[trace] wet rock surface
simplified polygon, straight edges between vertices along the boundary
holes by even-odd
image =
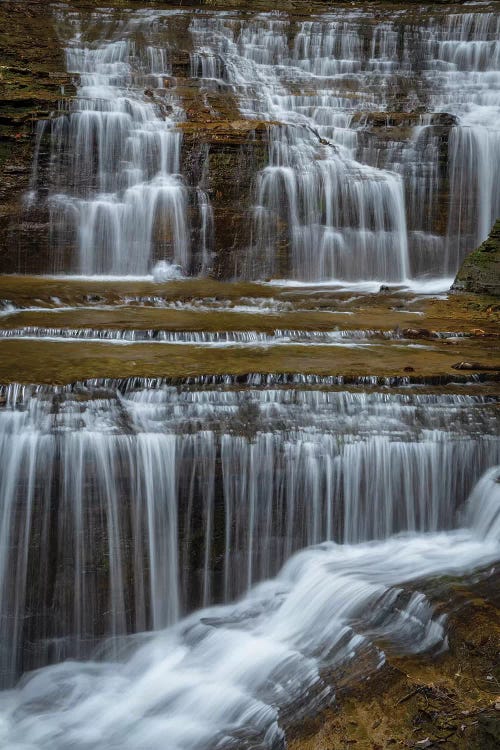
[[[338,750],[353,746],[365,750],[381,750],[387,748],[449,748],[455,750],[492,750],[497,747],[500,735],[500,717],[496,706],[500,675],[498,653],[500,648],[498,580],[499,572],[494,568],[480,581],[436,582],[434,596],[444,603],[449,596],[454,602],[454,610],[447,623],[449,649],[443,654],[430,658],[406,659],[390,655],[378,675],[372,675],[358,690],[349,685],[349,673],[344,675],[346,686],[338,693],[338,706],[321,716],[289,730],[289,750],[317,750],[326,747]]]
[[[51,13],[46,3],[33,0],[23,3],[7,1],[0,4],[0,219],[2,226],[0,241],[0,267],[2,273],[23,272],[29,269],[36,272],[46,269],[50,253],[48,236],[49,232],[49,218],[46,206],[37,206],[28,211],[25,199],[30,187],[35,149],[39,148],[41,175],[48,165],[47,140],[39,144],[36,137],[38,124],[54,115],[63,103],[75,91],[71,75],[66,72],[64,56]]]
[[[471,375],[484,370],[493,381],[500,368],[498,353],[498,305],[495,298],[476,295],[450,294],[435,298],[394,291],[386,295],[364,294],[241,283],[232,284],[196,279],[156,283],[131,281],[115,282],[111,289],[107,281],[41,279],[4,277],[0,282],[2,304],[0,348],[0,382],[67,383],[93,377],[190,377],[231,374],[241,376],[251,373],[300,373],[323,376],[388,378],[410,376],[416,382],[453,382],[460,376],[455,365],[467,362]],[[407,327],[410,320],[418,327]]]
[[[478,248],[467,256],[453,284],[453,289],[461,291],[492,294],[500,297],[500,219],[495,223],[489,236]]]

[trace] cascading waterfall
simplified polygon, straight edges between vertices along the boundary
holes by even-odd
[[[288,23],[264,17],[259,21],[247,23],[194,19],[191,28],[194,39],[201,49],[193,54],[192,70],[211,80],[219,72],[240,98],[240,106],[244,115],[284,123],[270,130],[269,165],[258,177],[254,246],[251,253],[259,269],[257,273],[247,264],[243,274],[260,277],[264,263],[264,273],[275,274],[281,270],[276,255],[283,226],[288,234],[290,252],[284,273],[303,280],[337,279],[343,280],[378,279],[401,282],[409,276],[406,225],[402,182],[397,174],[371,168],[354,160],[355,135],[331,142],[327,140],[337,128],[345,129],[348,119],[338,98],[321,91],[314,97],[292,95],[287,87],[296,77],[300,86],[314,76],[329,77],[343,72],[332,55],[335,44],[341,40],[350,49],[351,36],[327,25],[327,41],[310,47],[313,24],[305,23],[296,38],[293,53],[289,51],[286,37]],[[328,65],[328,70],[316,70],[317,65]],[[222,65],[215,64],[220,57]]]
[[[173,331],[158,329],[126,329],[52,328],[33,326],[26,326],[22,328],[7,328],[0,331],[0,339],[34,339],[60,341],[103,341],[120,344],[135,343],[154,343],[195,345],[209,347],[261,346],[265,347],[283,344],[323,345],[354,347],[365,347],[373,345],[369,341],[397,341],[404,340],[404,333],[400,330],[385,331],[368,329],[350,330],[313,331],[278,329],[268,333],[256,331]],[[428,337],[433,340],[440,339],[465,337],[463,333],[451,332],[441,332]],[[417,347],[432,349],[432,344],[412,344]]]
[[[372,290],[384,283],[429,291],[446,288],[465,254],[483,240],[500,211],[500,19],[487,6],[466,13],[394,7],[390,11],[332,7],[305,20],[294,13],[165,9],[149,7],[74,11],[64,4],[51,6],[77,95],[38,127],[27,209],[50,208],[51,272],[135,278],[124,283],[50,280],[35,300],[30,281],[0,302],[1,344],[8,351],[92,353],[89,373],[108,373],[107,352],[128,359],[127,372],[167,372],[180,373],[177,378],[90,379],[62,386],[0,385],[0,747],[10,750],[139,750],[285,750],[287,726],[334,702],[339,670],[353,681],[377,671],[391,648],[399,654],[437,653],[447,647],[446,613],[435,609],[427,582],[437,576],[482,576],[500,561],[500,454],[498,400],[485,372],[426,376],[399,360],[390,377],[280,372],[284,348],[322,347],[333,363],[354,346],[373,358],[417,346],[438,360],[442,351],[474,352],[480,334],[493,352],[493,329],[466,332],[465,319],[457,321],[459,333],[385,326],[385,306],[392,320],[435,325],[409,294],[389,296],[344,331],[327,314],[355,316],[358,296],[209,281],[164,283],[193,274],[310,284],[336,284]],[[240,213],[234,185],[224,195],[224,163],[227,156],[247,177],[247,154],[256,170]],[[200,367],[225,356],[250,367],[220,376]],[[162,357],[181,360],[187,352],[196,365],[162,368]],[[264,354],[277,373],[259,372],[259,355]]]
[[[441,278],[445,287],[465,255],[485,238],[500,212],[500,191],[495,176],[500,157],[500,24],[496,13],[481,11],[406,20],[401,15],[371,23],[364,12],[341,9],[303,22],[263,13],[246,19],[234,14],[195,14],[185,32],[192,43],[190,76],[200,87],[200,101],[206,91],[233,95],[244,117],[269,123],[268,165],[256,174],[255,203],[246,238],[236,260],[235,273],[242,278],[280,277],[309,282],[333,281],[344,283],[375,281],[411,285],[417,279]],[[186,117],[170,61],[183,52],[165,30],[180,11],[134,12],[113,27],[103,13],[99,41],[86,42],[81,19],[75,16],[65,34],[67,70],[77,76],[77,94],[66,113],[51,121],[51,232],[54,251],[53,269],[85,274],[146,275],[159,260],[180,267],[184,273],[209,273],[219,238],[214,230],[207,169],[202,167],[197,184],[189,186],[192,176],[181,176],[182,135],[174,126]],[[37,201],[37,159],[46,126],[42,124],[38,134],[29,205]],[[169,266],[163,266],[158,278],[169,279]]]
[[[500,210],[500,196],[495,176],[500,157],[500,61],[499,20],[495,13],[465,13],[408,24],[401,19],[369,25],[363,12],[344,12],[341,20],[328,16],[294,24],[264,13],[250,21],[230,18],[194,18],[190,26],[196,49],[192,57],[192,71],[203,78],[206,87],[229,87],[238,98],[243,115],[270,121],[269,165],[259,174],[252,245],[242,261],[242,274],[260,278],[263,272],[306,281],[367,279],[406,283],[414,276],[454,276],[464,255],[485,239]],[[374,121],[393,129],[370,128]]]
[[[85,658],[103,637],[160,628],[174,622],[182,611],[219,601],[230,602],[256,582],[274,575],[293,552],[326,539],[350,544],[385,538],[400,531],[421,532],[451,528],[472,484],[500,459],[494,401],[486,397],[396,394],[268,388],[252,390],[146,387],[137,381],[114,390],[104,384],[76,393],[47,389],[8,389],[5,407],[0,410],[2,540],[0,562],[2,681],[8,685],[20,671],[72,656]]]
[[[180,151],[182,136],[175,128],[175,123],[184,116],[174,93],[165,88],[171,74],[167,49],[152,46],[138,47],[132,37],[135,24],[120,28],[121,39],[100,42],[92,47],[83,46],[81,30],[75,33],[66,50],[67,71],[78,76],[77,94],[68,112],[52,121],[52,148],[51,169],[59,182],[50,198],[52,242],[64,270],[68,253],[71,271],[81,274],[143,275],[150,273],[156,261],[167,261],[188,271],[190,262],[190,230],[187,216],[188,196],[180,174]],[[161,101],[156,99],[151,86],[162,92]]]
[[[457,246],[461,257],[484,240],[500,212],[500,191],[496,174],[497,165],[500,161],[500,132],[499,119],[500,93],[500,19],[496,13],[478,14],[469,13],[462,15],[453,15],[448,18],[443,32],[436,41],[437,56],[446,72],[444,91],[445,100],[439,107],[457,115],[458,125],[451,130],[449,150],[450,209],[447,239],[447,261],[450,266]],[[439,106],[434,98],[433,105]]]
[[[289,714],[298,719],[334,700],[334,688],[323,680],[321,668],[327,667],[330,675],[345,669],[362,655],[365,670],[376,669],[384,661],[384,652],[373,642],[378,638],[410,654],[442,647],[445,637],[443,616],[437,616],[425,595],[417,590],[405,591],[404,584],[435,575],[461,575],[499,559],[500,549],[500,494],[497,468],[486,473],[474,488],[464,517],[468,527],[445,533],[397,537],[383,542],[350,546],[328,543],[300,552],[288,562],[277,578],[252,589],[238,604],[202,610],[162,633],[124,643],[121,662],[66,663],[38,671],[16,690],[0,693],[0,739],[7,750],[21,746],[33,750],[118,746],[131,750],[145,744],[152,750],[164,749],[166,736],[170,750],[200,750],[204,748],[285,748],[282,720]]]

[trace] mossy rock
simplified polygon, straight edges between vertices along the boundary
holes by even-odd
[[[496,296],[500,296],[500,219],[497,219],[488,238],[475,250],[466,257],[452,287],[453,290],[477,293],[485,293]]]

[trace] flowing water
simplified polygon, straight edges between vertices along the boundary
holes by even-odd
[[[281,272],[300,280],[339,279],[349,281],[369,278],[401,283],[416,274],[453,276],[465,251],[476,246],[486,237],[500,210],[500,194],[494,168],[500,158],[500,62],[499,21],[497,13],[458,14],[406,25],[404,17],[371,25],[363,12],[344,12],[294,24],[263,14],[251,22],[228,18],[194,19],[190,27],[194,37],[193,74],[202,75],[207,85],[228,86],[237,94],[243,114],[282,124],[270,127],[269,164],[258,176],[253,253],[257,258],[257,269],[245,269],[252,275]],[[386,125],[399,121],[407,133],[370,131],[369,124],[377,119]],[[280,267],[278,255],[284,232],[290,248],[286,265]],[[435,231],[439,210],[448,218],[447,230],[441,234]],[[442,153],[445,127],[449,127],[448,153]],[[448,206],[441,200],[445,181],[449,182]]]
[[[164,627],[195,606],[231,601],[255,583],[274,575],[295,550],[326,540],[349,543],[387,538],[397,532],[426,532],[451,528],[474,482],[500,459],[496,402],[488,396],[426,395],[289,388],[177,387],[132,381],[119,384],[96,383],[76,390],[9,387],[5,393],[6,405],[0,410],[2,539],[0,563],[0,590],[2,605],[2,669],[4,682],[37,665],[67,657],[88,655],[101,637]]]
[[[422,386],[419,372],[398,362],[396,377],[364,376],[336,366],[350,350],[371,363],[393,351],[420,349],[437,360],[476,335],[459,319],[456,332],[400,328],[424,315],[409,296],[370,308],[357,297],[320,298],[316,284],[370,291],[385,283],[431,292],[448,287],[464,255],[485,238],[500,212],[500,21],[488,4],[453,10],[390,7],[376,12],[341,6],[307,18],[279,12],[142,9],[80,11],[62,3],[51,7],[77,93],[37,133],[28,210],[45,205],[50,213],[50,261],[46,271],[77,275],[80,279],[51,278],[48,291],[0,300],[0,345],[58,349],[63,384],[65,350],[95,351],[95,372],[106,376],[113,352],[129,352],[146,371],[154,356],[175,362],[189,348],[185,377],[93,378],[65,385],[1,385],[0,395],[0,746],[8,750],[252,750],[285,750],[285,728],[334,702],[339,672],[365,680],[384,663],[387,654],[437,653],[447,648],[447,612],[435,609],[429,589],[440,576],[490,575],[500,560],[500,455],[498,397],[484,378],[447,375],[447,386]],[[215,170],[236,155],[251,198],[242,210],[244,233],[236,229],[236,211],[213,186]],[[324,347],[328,375],[260,371],[259,357],[273,351],[278,368],[286,346],[294,368],[307,347]],[[240,349],[257,373],[217,375],[204,369],[211,355],[228,364]],[[232,249],[220,264],[223,278],[282,280],[281,285],[210,283],[221,246]],[[197,106],[215,129],[231,120],[234,133],[251,121],[250,135],[230,141],[221,129],[207,141]],[[122,275],[141,278],[137,288],[116,284]],[[88,277],[100,277],[99,294],[92,294]],[[494,333],[484,335],[484,351],[493,351]],[[300,299],[288,287],[304,284]]]
[[[78,260],[71,270],[84,274],[99,273],[142,275],[152,269],[155,253],[182,267],[189,266],[190,242],[187,220],[187,194],[179,174],[181,135],[173,127],[180,114],[175,96],[165,95],[162,113],[141,93],[146,86],[163,87],[163,77],[171,75],[167,49],[150,45],[138,49],[126,35],[115,41],[104,40],[93,49],[83,45],[79,18],[71,18],[72,37],[66,49],[67,72],[79,74],[78,92],[68,114],[56,119],[51,123],[53,147],[51,168],[58,181],[67,174],[69,184],[57,184],[57,191],[50,197],[52,216],[52,242],[55,253],[69,232],[78,248]]]
[[[365,676],[383,662],[384,654],[372,642],[379,637],[412,654],[445,646],[444,623],[421,591],[405,592],[403,585],[427,575],[459,575],[497,560],[500,553],[500,496],[497,468],[484,475],[474,489],[463,517],[467,526],[450,532],[395,538],[377,543],[339,546],[331,541],[295,555],[276,578],[253,589],[235,605],[204,609],[154,637],[136,639],[123,646],[120,662],[89,662],[82,664],[69,662],[37,672],[16,690],[0,693],[0,737],[5,747],[32,750],[41,748],[140,747],[164,749],[166,737],[171,750],[203,748],[276,748],[285,747],[281,723],[289,711],[297,718],[332,701],[332,687],[322,679],[322,668],[336,669],[363,657]]]
[[[268,123],[268,165],[253,172],[253,206],[249,206],[246,236],[233,239],[240,247],[225,274],[260,279],[279,276],[301,281],[413,283],[420,278],[441,279],[444,288],[465,255],[485,238],[500,212],[500,191],[495,171],[500,159],[500,25],[496,12],[426,13],[390,9],[373,23],[368,13],[343,7],[305,21],[281,14],[193,13],[148,9],[114,17],[111,11],[93,14],[91,21],[58,7],[56,12],[66,50],[67,70],[77,75],[77,94],[66,112],[45,125],[52,141],[50,202],[53,257],[49,269],[84,274],[148,275],[159,260],[158,279],[178,273],[208,273],[223,239],[214,226],[210,145],[194,173],[187,168],[181,124],[191,117],[192,100],[184,103],[186,89],[198,91],[198,105],[210,107],[214,96],[235,102],[235,117]],[[35,168],[31,202],[45,199],[38,192]],[[191,47],[189,73],[179,59]]]

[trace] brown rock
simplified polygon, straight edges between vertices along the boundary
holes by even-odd
[[[412,339],[423,338],[435,338],[436,334],[428,329],[422,328],[417,329],[415,328],[406,328],[401,331],[403,337]]]
[[[496,365],[483,364],[476,362],[467,362],[463,361],[452,365],[452,369],[463,370],[479,370],[496,371],[500,370],[500,364]]]

